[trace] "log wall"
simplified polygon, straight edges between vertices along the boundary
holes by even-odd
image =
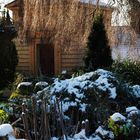
[[[28,73],[32,70],[31,69],[30,65],[31,67],[30,62],[30,48],[28,47],[23,47],[17,46],[18,58],[19,62],[18,63],[17,69],[18,71],[22,71],[26,73]]]

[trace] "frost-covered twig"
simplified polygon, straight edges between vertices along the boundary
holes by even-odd
[[[16,123],[17,123],[23,119],[20,118],[18,119],[10,125],[14,126]]]

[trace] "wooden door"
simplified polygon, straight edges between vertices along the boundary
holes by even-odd
[[[54,47],[50,45],[44,44],[38,44],[39,56],[38,55],[39,59],[39,66],[42,74],[44,75],[51,76],[49,75],[54,75]]]

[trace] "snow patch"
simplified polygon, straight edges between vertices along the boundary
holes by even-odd
[[[8,135],[8,140],[18,140],[12,135]]]
[[[74,139],[81,139],[79,138],[87,139],[85,135],[86,133],[85,134],[85,129],[82,129],[79,133],[74,135]]]
[[[13,129],[11,125],[9,124],[4,124],[0,125],[0,136],[5,136],[10,134],[13,133],[14,130]]]
[[[132,85],[132,90],[131,94],[135,96],[136,98],[140,98],[140,85],[134,85],[133,87]]]
[[[96,5],[97,4],[97,0],[80,0],[80,2],[86,3],[90,3]],[[99,5],[102,6],[107,6],[107,4],[101,1],[99,1]]]
[[[20,82],[22,83],[18,84],[17,89],[18,89],[22,86],[31,86],[32,84],[32,82]]]
[[[108,91],[110,96],[108,97],[114,99],[115,99],[117,95],[116,91],[116,87],[114,87],[114,85],[109,81],[110,79],[115,80],[115,77],[113,77],[111,72],[100,69],[99,68],[96,72],[100,75],[98,79],[95,81],[95,86],[96,84],[97,88],[101,89],[103,91]]]
[[[111,117],[110,115],[111,119],[115,122],[120,121],[125,121],[126,119],[126,117],[121,114],[117,112],[118,113],[114,113]]]
[[[111,79],[115,79],[112,75],[112,73],[101,69],[98,69],[98,70],[94,72],[90,72],[85,74],[84,75],[69,79],[63,80],[56,79],[52,88],[51,89],[51,94],[55,93],[59,93],[63,91],[65,91],[71,94],[73,94],[74,93],[77,98],[80,99],[84,98],[84,90],[87,90],[88,88],[92,88],[96,86],[97,86],[97,88],[101,90],[107,92],[108,90],[109,97],[115,99],[117,95],[116,92],[116,87],[110,82],[108,81]],[[98,78],[94,80],[93,82],[92,77],[96,77],[97,74]]]
[[[94,136],[92,136],[88,138],[89,137],[86,137],[85,129],[82,129],[79,133],[74,135],[74,137],[70,140],[103,140],[97,135],[93,137]]]
[[[139,111],[137,107],[133,106],[132,107],[128,107],[126,108],[126,112],[128,115],[128,117],[130,117],[139,113]]]
[[[114,139],[114,135],[113,132],[105,130],[100,126],[96,129],[95,133],[98,134],[99,134],[104,137],[107,136],[112,139]]]
[[[77,106],[77,103],[75,102],[64,102],[66,103],[63,102],[59,103],[63,105],[62,106],[63,113],[64,112],[68,110],[70,106],[72,107]],[[60,106],[61,106],[61,105],[60,105]]]
[[[39,81],[41,82],[38,82],[34,85],[37,86],[44,86],[44,87],[48,86],[48,83],[43,81]]]

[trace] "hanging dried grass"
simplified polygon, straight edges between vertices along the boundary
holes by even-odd
[[[23,24],[22,35],[21,37],[26,39],[35,38],[37,32],[41,32],[41,38],[46,39],[46,37],[49,37],[49,39],[53,40],[53,45],[55,45],[59,43],[60,46],[65,48],[66,47],[72,46],[73,42],[77,42],[77,45],[81,47],[85,46],[86,41],[89,33],[92,22],[93,16],[93,12],[96,7],[90,4],[83,4],[77,0],[23,0],[24,4],[24,11]]]

